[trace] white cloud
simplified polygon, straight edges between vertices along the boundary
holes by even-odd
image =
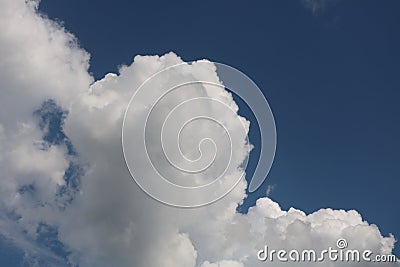
[[[77,47],[74,37],[59,25],[37,14],[36,9],[38,2],[32,1],[12,1],[0,0],[0,143],[0,167],[1,171],[0,188],[0,210],[2,214],[12,214],[17,227],[5,227],[10,221],[4,219],[0,232],[3,236],[8,234],[9,229],[14,229],[13,233],[14,241],[19,244],[29,244],[24,241],[15,239],[22,236],[15,231],[26,230],[32,239],[37,235],[37,227],[40,222],[55,223],[58,215],[57,202],[57,189],[65,182],[62,178],[69,161],[65,146],[55,146],[47,147],[42,140],[43,133],[38,124],[39,119],[34,113],[46,99],[53,99],[61,106],[68,109],[74,99],[89,86],[93,79],[87,72],[89,55]],[[20,192],[24,188],[35,188],[35,194]],[[32,252],[32,245],[23,247]]]
[[[90,86],[92,79],[88,73],[88,54],[77,47],[73,36],[53,22],[37,14],[34,5],[12,0],[0,0],[0,55],[2,59],[0,66],[0,167],[1,171],[0,192],[0,206],[3,213],[13,212],[16,222],[15,238],[20,230],[26,230],[32,240],[38,235],[37,227],[40,222],[57,227],[59,240],[70,250],[69,263],[84,266],[145,266],[204,267],[219,266],[223,267],[262,266],[266,265],[257,260],[256,253],[266,245],[275,248],[319,249],[334,246],[338,238],[346,238],[352,248],[369,249],[376,253],[390,253],[394,245],[394,236],[383,237],[375,225],[368,225],[356,211],[348,211],[324,209],[309,215],[293,208],[288,211],[282,210],[279,205],[268,198],[259,199],[247,215],[236,213],[236,206],[244,199],[246,183],[244,178],[233,191],[219,202],[199,209],[179,209],[166,206],[148,197],[132,180],[126,167],[121,149],[121,123],[126,106],[132,94],[144,80],[163,68],[183,62],[178,56],[172,53],[161,56],[137,56],[131,65],[122,67],[118,74],[109,74]],[[78,153],[79,159],[87,167],[79,192],[70,205],[60,205],[57,190],[64,182],[62,176],[72,158],[66,152],[66,145],[54,145],[44,149],[39,145],[43,132],[37,125],[37,119],[33,114],[46,99],[53,99],[69,112],[64,129]],[[188,75],[220,82],[215,69],[204,67],[200,64],[191,64],[186,73],[179,73],[168,78],[172,83]],[[178,97],[190,97],[204,95],[212,95],[237,110],[231,95],[222,89],[195,87]],[[241,173],[240,164],[250,150],[244,136],[239,135],[235,141],[236,168],[232,172]],[[32,198],[20,193],[20,186],[34,184],[38,193]],[[212,129],[204,128],[193,128],[191,132],[195,139],[197,134],[212,134]],[[0,233],[5,235],[10,228],[10,220],[1,220]],[[182,100],[175,98],[161,104],[166,108]],[[27,250],[33,250],[27,242],[14,242]],[[216,113],[228,126],[230,118]],[[340,263],[326,263],[321,266],[341,266]],[[377,266],[360,263],[351,266]],[[200,105],[197,109],[205,109],[209,107]],[[138,111],[138,122],[143,114]],[[190,146],[191,142],[184,143],[183,147]],[[200,175],[199,180],[208,178]]]

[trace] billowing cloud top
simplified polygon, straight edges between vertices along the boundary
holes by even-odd
[[[125,110],[132,95],[147,78],[164,68],[183,62],[175,53],[159,56],[136,56],[131,65],[121,67],[118,74],[109,74],[95,83],[88,71],[89,54],[77,46],[75,38],[62,27],[37,12],[38,1],[0,0],[0,162],[1,174],[0,185],[0,234],[26,252],[26,260],[33,265],[130,266],[201,267],[276,266],[291,263],[261,262],[256,253],[266,245],[274,249],[313,249],[320,250],[335,246],[339,238],[345,238],[352,249],[370,250],[375,254],[390,254],[396,241],[393,236],[383,237],[377,227],[364,221],[356,211],[323,209],[309,215],[297,209],[282,210],[277,203],[266,197],[259,199],[246,215],[235,210],[245,197],[246,182],[241,164],[247,157],[251,147],[246,141],[249,122],[236,114],[238,109],[230,94],[222,88],[194,87],[174,96],[160,107],[168,107],[186,96],[213,96],[235,111],[235,117],[224,116],[225,125],[229,125],[231,119],[239,119],[244,125],[244,133],[235,137],[233,166],[227,175],[239,174],[242,178],[237,186],[226,197],[211,205],[195,209],[179,209],[162,204],[150,198],[132,181],[121,150],[121,127]],[[190,75],[221,83],[215,69],[202,67],[195,63],[188,66],[188,72],[179,75]],[[192,147],[197,134],[212,134],[213,128],[200,123],[193,125],[186,134],[188,138],[182,145],[182,150]],[[308,266],[379,266],[379,263],[359,263],[323,262],[305,264]],[[135,128],[143,115],[140,109],[146,109],[146,99],[153,93],[149,90],[148,95],[143,94],[143,106],[137,105],[131,127]],[[46,243],[45,235],[52,236],[59,250]],[[200,174],[195,182],[200,184],[209,178]],[[198,110],[209,108],[205,105],[197,105]],[[171,179],[186,182],[172,174]],[[384,266],[400,266],[397,262]],[[214,114],[222,117],[227,114]]]

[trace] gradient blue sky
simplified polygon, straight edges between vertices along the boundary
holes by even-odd
[[[258,84],[269,101],[275,117],[278,135],[277,153],[274,164],[267,180],[259,190],[249,196],[239,211],[245,212],[259,196],[265,196],[267,186],[275,186],[270,196],[285,209],[293,206],[307,212],[329,207],[337,209],[355,209],[360,212],[365,220],[378,225],[383,234],[393,233],[396,237],[400,237],[400,215],[398,209],[400,181],[400,119],[400,50],[400,1],[343,1],[337,0],[307,1],[319,4],[313,8],[300,1],[260,1],[249,4],[242,1],[196,1],[162,1],[155,3],[151,1],[132,1],[42,0],[40,10],[51,18],[62,21],[66,28],[77,36],[81,46],[91,54],[91,71],[97,80],[109,72],[116,72],[120,64],[130,64],[135,55],[163,54],[172,50],[187,61],[205,58],[230,65],[244,72]],[[11,253],[4,240],[0,240],[0,262],[9,266],[18,266],[14,259],[22,257],[18,249]],[[252,125],[250,139],[256,148],[251,157],[249,173],[254,169],[258,139],[256,127]],[[252,120],[250,111],[240,102],[240,113]],[[397,244],[395,254],[400,257],[400,249]]]
[[[391,233],[400,238],[400,215],[398,209],[400,181],[400,119],[400,50],[400,1],[309,1],[320,5],[312,8],[301,1],[260,1],[249,4],[242,1],[208,1],[194,2],[162,1],[155,3],[151,1],[127,1],[43,0],[39,9],[51,18],[61,20],[68,29],[78,37],[81,46],[91,53],[91,71],[97,79],[109,72],[117,72],[118,65],[130,63],[135,55],[163,54],[172,50],[187,61],[205,58],[234,66],[250,76],[260,87],[269,101],[275,116],[278,134],[278,144],[275,162],[266,183],[256,192],[249,196],[240,210],[244,211],[260,196],[265,195],[267,185],[275,185],[270,197],[286,209],[292,206],[310,212],[326,207],[358,210],[368,222],[377,224],[385,235]],[[252,126],[250,139],[257,148],[257,133]],[[241,104],[242,114],[248,115],[249,111]],[[257,152],[253,152],[250,173]],[[398,256],[400,250],[398,245],[395,251]]]

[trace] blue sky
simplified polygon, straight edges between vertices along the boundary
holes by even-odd
[[[206,59],[227,64],[239,69],[255,81],[268,100],[275,117],[278,140],[275,161],[266,181],[258,190],[248,196],[238,210],[244,214],[261,197],[266,195],[267,187],[271,188],[269,196],[285,210],[294,207],[309,213],[325,208],[356,210],[370,223],[377,224],[384,237],[391,233],[400,238],[400,215],[398,211],[400,180],[400,120],[400,74],[400,30],[399,1],[350,1],[338,0],[260,1],[251,4],[240,1],[204,1],[191,3],[187,1],[132,1],[42,0],[38,9],[44,14],[58,21],[77,37],[80,46],[91,54],[89,70],[97,81],[110,72],[116,73],[122,64],[130,65],[135,55],[162,55],[172,50],[185,61]],[[75,155],[74,147],[61,129],[63,116],[68,114],[49,100],[37,112],[42,129],[50,129],[42,139],[50,145],[67,145],[69,155]],[[0,264],[7,266],[20,266],[24,253],[0,234]],[[250,110],[240,99],[236,99],[240,108],[239,113],[251,121],[250,141],[256,146],[250,157],[248,177],[254,170],[259,148],[259,133]],[[57,230],[43,224],[39,242],[59,255],[66,256],[65,247],[55,238]],[[80,166],[71,165],[64,177],[73,192],[79,186]],[[397,243],[394,253],[400,257],[400,247]],[[29,265],[29,261],[21,264]]]
[[[276,185],[270,196],[286,209],[293,206],[309,212],[325,207],[340,209],[357,209],[369,223],[376,223],[384,234],[392,233],[400,237],[398,202],[398,194],[400,186],[399,142],[400,89],[400,33],[399,1],[314,1],[327,3],[314,10],[301,1],[261,1],[256,3],[207,1],[193,3],[173,1],[154,2],[110,1],[77,1],[43,0],[39,9],[50,17],[61,20],[67,28],[77,36],[81,46],[91,53],[91,71],[97,79],[109,72],[116,72],[119,64],[129,64],[136,54],[163,54],[172,50],[187,61],[205,58],[234,66],[250,76],[260,87],[269,101],[275,116],[278,135],[278,143],[275,161],[266,183],[256,192],[250,195],[241,209],[245,210],[260,196],[265,195],[266,185]],[[251,140],[257,147],[257,132],[252,126]],[[246,115],[249,111],[240,111]],[[397,245],[396,254],[400,251]]]

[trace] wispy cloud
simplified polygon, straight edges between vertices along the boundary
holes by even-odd
[[[314,15],[316,15],[322,12],[331,5],[337,2],[339,0],[301,0],[305,7],[311,10]]]
[[[16,221],[7,217],[3,215],[5,211],[0,211],[0,238],[3,238],[8,244],[11,248],[15,249],[22,250],[24,254],[24,258],[20,259],[30,266],[40,266],[39,262],[48,266],[67,266],[66,259],[59,255],[58,255],[42,244],[36,241],[34,237],[31,237],[24,232],[24,229],[20,227]]]
[[[268,185],[266,191],[266,195],[268,198],[275,189],[276,187],[276,185]]]

